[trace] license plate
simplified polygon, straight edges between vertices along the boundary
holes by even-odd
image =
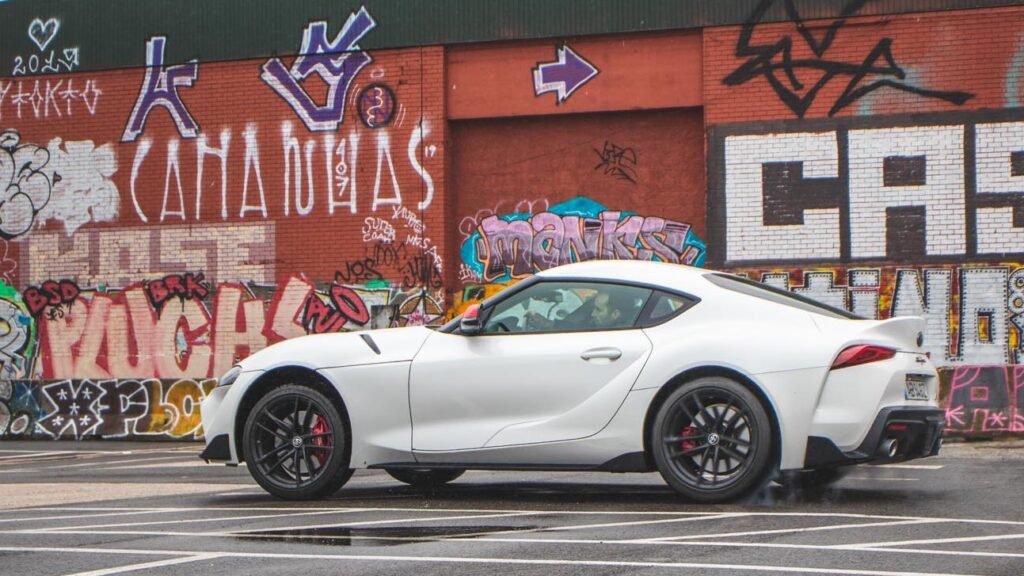
[[[905,383],[905,399],[910,400],[921,400],[926,401],[929,399],[928,394],[928,386],[925,378],[920,376],[907,375]]]

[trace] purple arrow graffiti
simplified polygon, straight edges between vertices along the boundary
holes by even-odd
[[[557,51],[557,62],[539,63],[533,70],[535,96],[550,92],[556,92],[558,105],[567,100],[571,94],[599,73],[598,69],[579,55],[566,45],[562,45]]]

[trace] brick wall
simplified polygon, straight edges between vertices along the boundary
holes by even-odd
[[[715,264],[876,319],[913,313],[927,318],[925,345],[956,391],[948,397],[950,427],[964,431],[1023,431],[1014,381],[1003,368],[1024,360],[1024,241],[1024,113],[1020,108],[1024,94],[1024,8],[1010,8],[805,22],[799,21],[708,29],[704,35],[705,119],[708,126],[708,216],[710,260]]]
[[[53,73],[0,78],[1,165],[5,166],[3,187],[18,186],[22,194],[8,193],[0,206],[0,308],[0,317],[9,329],[0,345],[4,378],[215,378],[240,358],[278,340],[312,332],[431,322],[443,315],[445,161],[444,60],[442,47],[346,53],[333,62],[314,57],[161,66],[161,53],[171,38],[137,47],[147,52],[151,68],[75,74]]]

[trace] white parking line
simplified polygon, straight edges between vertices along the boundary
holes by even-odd
[[[945,466],[943,465],[908,464],[884,464],[876,466],[879,468],[904,469],[929,470],[937,470],[941,469]]]
[[[506,544],[560,545],[569,544],[608,546],[684,546],[706,548],[747,548],[809,550],[821,552],[851,552],[927,555],[938,556],[1003,558],[1024,558],[1024,553],[960,551],[902,548],[862,547],[855,545],[826,545],[804,544],[707,541],[654,541],[564,538],[482,537],[469,533],[456,536],[410,536],[350,535],[342,536],[286,534],[256,534],[229,532],[188,532],[127,530],[119,531],[66,530],[43,532],[27,530],[0,531],[0,534],[41,536],[60,535],[120,535],[194,538],[199,537],[224,538],[252,538],[269,540],[344,540],[359,541],[364,540],[405,542],[456,543],[479,542]]]
[[[181,564],[218,558],[223,555],[212,553],[203,553],[189,556],[149,562],[96,570],[75,573],[67,576],[106,576],[128,572]]]
[[[919,478],[891,477],[883,476],[848,476],[843,479],[846,480],[872,481],[889,482],[898,481],[911,482],[921,481]]]
[[[842,576],[974,576],[960,573],[949,573],[890,571],[767,565],[725,564],[686,562],[654,562],[519,558],[480,558],[425,556],[275,553],[173,550],[146,550],[102,548],[14,547],[0,547],[0,552],[36,552],[82,554],[87,553],[114,555],[171,555],[192,557],[211,554],[221,558],[268,559],[382,562],[395,563],[399,562],[448,564],[542,566],[565,566],[611,568],[682,568],[712,570],[755,571],[778,573],[807,574],[826,574]]]
[[[56,450],[47,450],[9,449],[0,449],[0,453],[31,454],[83,454],[94,453],[103,454],[107,453],[112,454],[117,454],[120,452],[90,451]]]
[[[20,522],[43,521],[58,520],[63,521],[71,519],[107,517],[114,516],[125,516],[145,514],[153,514],[167,512],[165,511],[133,511],[129,512],[119,512],[92,514],[62,515],[58,516],[31,517],[17,518],[4,518],[0,519],[0,523]]]
[[[176,520],[166,520],[146,522],[139,522],[112,524],[103,524],[79,526],[73,526],[77,530],[84,530],[108,528],[117,528],[177,524],[186,523],[190,524],[204,522],[232,521],[241,520],[251,520],[273,518],[307,516],[313,515],[340,514],[350,512],[344,509],[333,511],[288,512],[288,513],[222,517],[204,518],[200,519],[190,518]],[[47,528],[31,529],[30,531],[42,533],[61,529],[61,527]]]
[[[14,461],[36,458],[47,460],[54,460],[63,459],[58,457],[66,457],[74,453],[64,452],[32,452],[34,453],[29,453],[7,456],[0,456],[0,463],[6,463]]]
[[[184,459],[180,453],[178,455],[128,459],[112,461],[94,461],[64,466],[60,468],[76,468],[99,467],[103,467],[120,464],[137,464],[145,462],[151,462],[167,460],[178,460],[183,462],[191,460]]]
[[[859,549],[867,549],[877,547],[886,547],[925,544],[923,545],[974,542],[1019,539],[1024,538],[1024,534],[1006,534],[999,535],[964,537],[942,538],[915,540],[893,541],[853,544],[848,547]]]
[[[188,507],[125,507],[121,506],[101,507],[73,506],[63,507],[45,506],[41,507],[9,509],[4,513],[40,511],[67,512],[152,511],[170,511],[193,512],[216,511],[274,511],[349,510],[369,512],[468,513],[514,513],[578,515],[635,516],[705,516],[709,514],[726,513],[717,511],[634,511],[535,509],[461,508],[363,507],[341,506],[330,507],[318,506],[283,506],[210,506]],[[1014,521],[934,518],[917,516],[903,516],[851,513],[801,512],[757,512],[737,511],[736,513],[750,516],[818,518],[849,518],[905,520],[940,520],[982,522],[989,522],[1024,526],[1024,521]]]
[[[537,531],[546,531],[550,532],[602,528],[633,526],[672,523],[688,522],[721,519],[747,516],[745,513],[725,513],[723,514],[715,514],[704,516],[693,516],[682,518],[678,518],[610,523],[602,523],[582,525],[577,525],[559,526],[535,529]]]
[[[474,541],[480,542],[542,544],[585,544],[607,546],[612,545],[669,546],[722,547],[809,550],[826,552],[833,551],[881,552],[886,553],[949,556],[1008,558],[1024,558],[1024,553],[1008,552],[986,552],[874,547],[866,548],[853,545],[825,545],[776,543],[724,542],[715,540],[703,541],[652,541],[648,542],[631,540],[548,539],[503,537],[499,538],[467,538],[461,537],[436,538],[439,540],[459,542]],[[385,539],[377,536],[367,536],[366,539]],[[350,539],[358,539],[363,537],[354,536]]]
[[[775,535],[779,534],[817,532],[823,531],[877,527],[884,527],[945,522],[945,520],[933,519],[916,519],[900,521],[869,523],[855,523],[797,528],[723,533],[701,534],[653,538],[634,539],[630,541],[644,542],[695,540],[699,539],[704,540],[715,538],[750,536]]]

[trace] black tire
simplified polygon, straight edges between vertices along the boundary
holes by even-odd
[[[385,471],[395,479],[420,489],[428,489],[437,488],[454,480],[464,474],[464,469],[396,468],[386,468]]]
[[[686,383],[671,393],[659,407],[654,422],[650,444],[658,470],[671,487],[690,500],[707,503],[715,503],[733,500],[759,489],[768,479],[767,473],[771,464],[771,430],[769,417],[759,399],[743,385],[724,377],[704,377]]]
[[[275,388],[257,401],[246,420],[243,438],[243,444],[247,467],[258,484],[275,497],[291,500],[307,500],[323,498],[336,492],[351,476],[353,471],[349,467],[350,449],[349,430],[338,406],[323,394],[309,387],[291,384]]]
[[[775,481],[786,488],[804,490],[812,490],[825,488],[846,476],[850,471],[852,467],[833,467],[808,470],[792,470],[779,473]]]

